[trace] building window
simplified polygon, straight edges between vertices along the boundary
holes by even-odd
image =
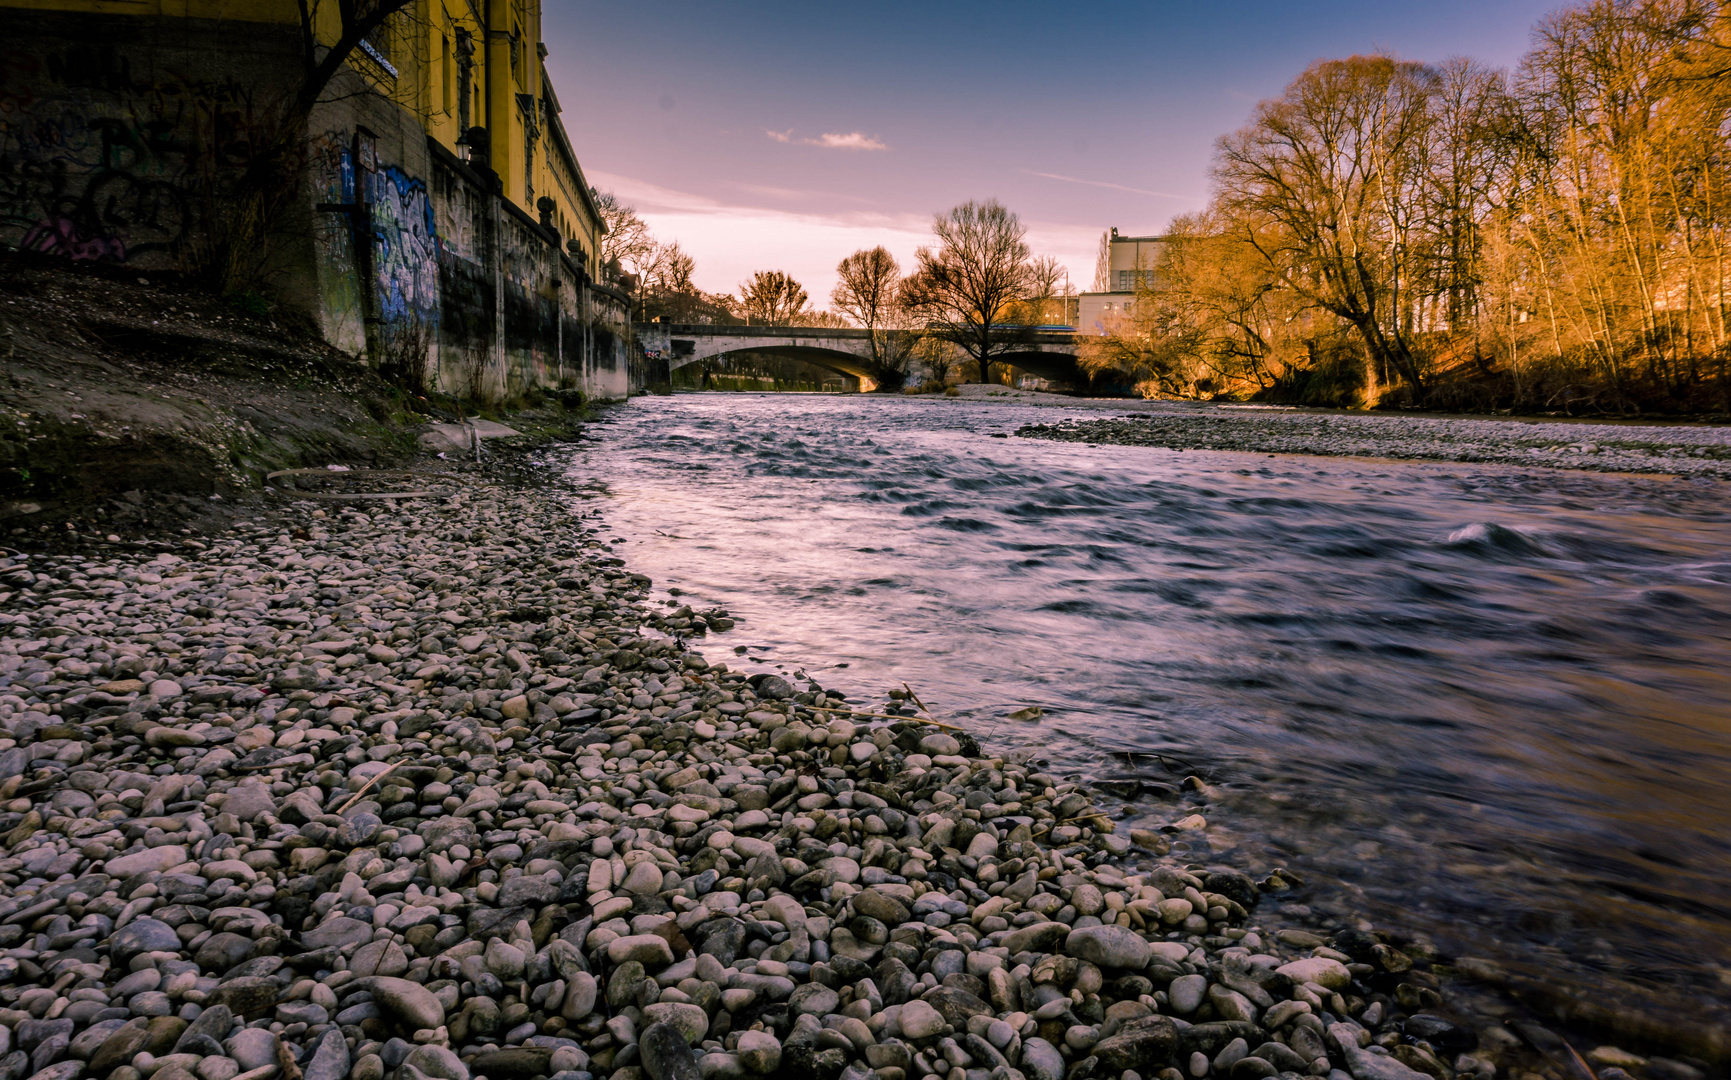
[[[451,42],[449,35],[441,35],[441,73],[443,110],[447,116],[451,113],[454,103],[454,60]]]

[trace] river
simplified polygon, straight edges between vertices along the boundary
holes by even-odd
[[[1731,1005],[1731,527],[1724,484],[1525,468],[1077,445],[991,436],[1055,418],[1053,410],[1003,403],[866,397],[711,394],[639,399],[615,411],[570,463],[571,475],[605,496],[604,517],[626,562],[695,606],[722,604],[741,624],[702,644],[710,658],[753,670],[798,669],[874,708],[902,682],[993,747],[1032,746],[1061,770],[1118,784],[1130,824],[1157,827],[1201,807],[1210,827],[1180,836],[1174,855],[1262,872],[1285,865],[1308,885],[1260,912],[1266,920],[1336,925],[1351,914],[1430,937],[1448,954],[1489,959],[1531,989],[1614,1006],[1678,1031],[1724,1029]],[[1005,717],[1029,704],[1044,710],[1036,722]],[[1185,776],[1200,776],[1212,791],[1185,795]]]

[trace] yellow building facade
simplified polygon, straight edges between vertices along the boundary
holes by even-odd
[[[643,381],[629,371],[627,299],[595,278],[603,223],[563,124],[545,64],[540,0],[404,0],[350,49],[302,123],[291,122],[313,69],[354,30],[332,0],[299,0],[0,0],[8,37],[0,42],[0,245],[73,259],[197,274],[232,230],[232,194],[251,164],[284,159],[270,152],[285,133],[304,132],[304,142],[274,169],[299,178],[272,195],[271,223],[254,256],[280,306],[305,312],[330,343],[380,366],[429,370],[428,383],[469,396],[496,397],[551,383],[616,398]]]
[[[503,194],[526,213],[539,216],[537,201],[544,196],[554,199],[553,221],[592,272],[603,226],[573,149],[560,121],[557,99],[545,68],[540,0],[410,0],[349,56],[349,67],[382,94],[414,115],[430,137],[464,160],[470,160],[467,131],[478,126],[489,131],[491,166],[503,183]],[[301,30],[302,13],[297,0],[0,0],[0,8],[235,24],[234,32],[244,34],[247,23]],[[311,0],[309,7],[319,39],[327,48],[339,41],[344,30],[335,0]]]

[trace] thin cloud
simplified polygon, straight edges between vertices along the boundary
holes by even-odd
[[[1110,182],[1085,179],[1062,175],[1023,169],[1024,174],[1047,179],[1155,197],[1181,199],[1187,196],[1136,188]]]
[[[786,131],[767,131],[766,135],[773,140],[782,143],[814,146],[831,149],[858,150],[875,151],[888,149],[887,145],[881,141],[857,131],[848,133],[825,133],[816,138],[803,137],[795,139],[792,134],[793,128]]]
[[[887,145],[858,131],[845,134],[825,133],[814,144],[828,148],[858,150],[887,150]]]

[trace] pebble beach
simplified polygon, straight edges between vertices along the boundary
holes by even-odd
[[[1356,922],[1322,932],[1260,925],[1259,898],[1290,884],[1268,868],[1186,864],[1169,857],[1171,832],[1207,826],[1200,815],[1159,830],[1123,830],[1086,782],[1047,774],[1031,751],[1004,752],[925,714],[908,693],[868,701],[800,678],[729,671],[694,648],[732,625],[726,612],[650,602],[650,581],[611,555],[573,490],[556,480],[525,485],[450,466],[439,496],[351,506],[293,499],[219,537],[0,557],[0,1080],[809,1080],[1262,1080],[1311,1076],[1359,1080],[1491,1080],[1516,1039],[1451,1021],[1431,950]],[[1593,1058],[1602,1080],[1621,1075],[1613,1047]]]

